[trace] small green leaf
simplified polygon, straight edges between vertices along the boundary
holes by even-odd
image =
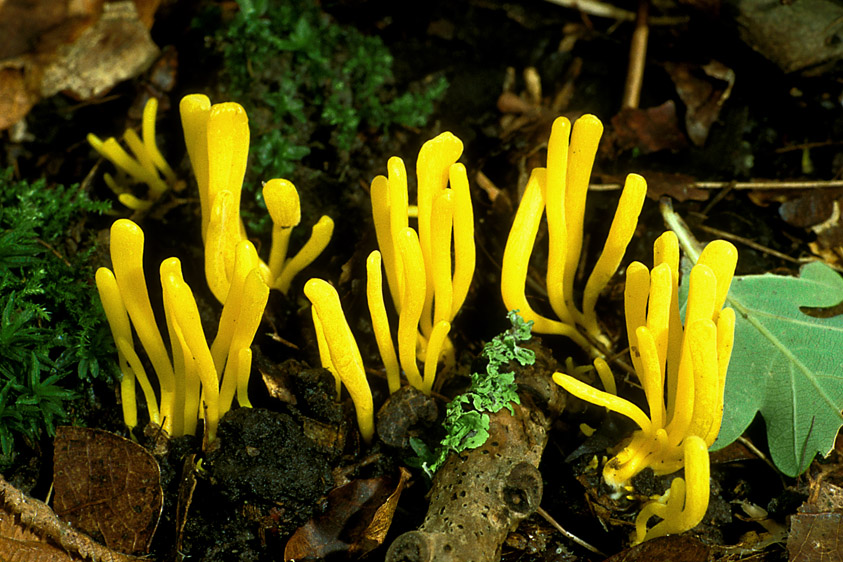
[[[816,318],[803,313],[799,307],[830,307],[843,300],[843,278],[822,262],[814,262],[803,267],[799,278],[767,274],[763,275],[736,277],[732,283],[727,303],[736,311],[735,345],[726,382],[724,415],[720,433],[712,448],[721,448],[738,438],[759,411],[765,420],[772,459],[781,472],[795,477],[806,469],[817,453],[825,455],[832,449],[837,432],[843,424],[843,324],[843,316]]]

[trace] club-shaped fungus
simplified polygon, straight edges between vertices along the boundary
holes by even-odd
[[[119,219],[111,227],[111,255],[114,272],[104,267],[97,271],[96,280],[101,300],[118,349],[118,358],[123,377],[121,388],[125,424],[131,429],[137,425],[134,381],[140,384],[146,400],[150,419],[172,436],[195,433],[198,418],[204,417],[206,441],[214,440],[218,420],[231,406],[235,392],[241,406],[250,406],[246,390],[251,367],[251,345],[267,302],[269,290],[260,271],[257,255],[251,242],[243,240],[236,248],[232,288],[223,307],[217,335],[212,346],[208,347],[193,294],[183,278],[179,259],[170,258],[162,262],[160,269],[164,307],[172,354],[168,354],[151,306],[143,270],[144,235],[139,226],[127,219]],[[135,351],[132,326],[157,376],[160,389],[160,407],[141,361]]]
[[[374,433],[374,414],[372,393],[367,379],[359,349],[345,317],[336,290],[324,280],[312,278],[305,283],[304,292],[312,306],[312,315],[316,332],[320,355],[323,367],[329,370],[347,388],[355,407],[359,429],[364,442],[371,443]]]
[[[205,273],[210,288],[219,302],[224,302],[230,286],[236,246],[247,237],[245,227],[240,217],[240,199],[247,162],[250,136],[248,118],[242,106],[231,102],[212,105],[208,97],[200,94],[190,94],[181,100],[180,109],[185,141],[199,190],[202,219],[202,235],[205,246]],[[295,256],[286,258],[291,230],[300,222],[299,196],[293,184],[285,180],[273,179],[265,183],[263,195],[274,224],[268,264],[260,261],[260,269],[265,281],[270,287],[286,294],[295,275],[317,258],[330,241],[333,231],[333,221],[327,216],[321,217],[313,228],[310,238]]]
[[[88,142],[100,155],[111,162],[119,172],[116,178],[108,173],[103,174],[104,180],[111,190],[117,195],[120,202],[127,207],[134,210],[146,210],[170,188],[176,185],[177,178],[158,148],[155,137],[155,125],[158,103],[156,98],[150,97],[144,106],[140,138],[133,129],[127,129],[124,134],[124,140],[129,148],[131,155],[123,149],[115,138],[111,137],[104,141],[92,133],[87,135]],[[132,193],[128,185],[133,183],[142,183],[147,185],[148,191],[145,198]]]
[[[397,358],[409,384],[427,393],[431,392],[440,359],[444,358],[446,364],[454,364],[453,346],[448,336],[451,323],[466,299],[475,268],[475,258],[473,211],[465,167],[456,162],[462,152],[462,142],[452,134],[446,132],[425,143],[420,150],[416,166],[417,186],[417,205],[410,208],[406,169],[402,159],[394,157],[387,162],[387,176],[376,176],[371,183],[371,200],[379,251],[368,259],[368,297],[379,348],[386,369],[391,393],[400,387],[396,355],[382,303],[380,261],[385,269],[388,288],[398,317],[397,340]],[[417,217],[418,231],[409,226],[411,214]],[[425,362],[423,372],[418,368],[417,360]]]
[[[596,340],[604,340],[595,312],[597,298],[617,269],[634,232],[647,190],[645,180],[640,176],[631,173],[627,178],[603,249],[585,285],[581,311],[574,302],[574,282],[582,247],[584,210],[590,175],[603,127],[594,115],[584,115],[575,122],[573,130],[567,117],[559,117],[554,121],[548,145],[547,167],[532,170],[507,240],[502,263],[501,292],[507,310],[517,310],[525,320],[534,322],[533,332],[564,335],[586,350],[593,351],[593,347],[581,331]],[[558,321],[537,313],[528,302],[525,292],[528,266],[543,214],[547,216],[548,248],[546,283],[548,301]]]
[[[690,274],[687,303],[683,325],[681,321],[678,300],[679,249],[676,234],[667,231],[654,244],[655,266],[652,271],[636,261],[628,267],[625,291],[625,313],[633,366],[645,394],[649,416],[635,404],[611,393],[601,391],[566,374],[554,373],[553,380],[575,396],[629,417],[640,427],[604,467],[603,478],[617,490],[648,466],[658,475],[672,474],[685,466],[687,479],[680,484],[675,479],[668,499],[659,500],[663,505],[645,506],[642,517],[637,524],[639,539],[690,529],[701,520],[708,499],[708,463],[707,448],[716,440],[722,418],[725,380],[734,338],[735,314],[732,308],[723,308],[737,261],[737,251],[731,243],[719,240],[708,243]],[[652,514],[662,516],[664,521],[646,533],[646,524]]]

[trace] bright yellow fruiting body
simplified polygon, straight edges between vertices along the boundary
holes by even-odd
[[[307,281],[304,288],[305,296],[311,301],[314,321],[317,328],[317,338],[323,365],[338,377],[348,390],[356,409],[359,429],[364,442],[371,443],[374,433],[374,417],[373,400],[358,346],[345,318],[336,290],[328,283],[320,279],[313,278]]]
[[[176,185],[177,181],[175,174],[162,155],[158,148],[155,137],[155,123],[158,105],[157,100],[152,96],[144,106],[140,138],[133,129],[127,129],[124,134],[124,139],[132,154],[127,153],[113,137],[103,140],[93,134],[87,134],[87,141],[100,155],[110,161],[118,170],[120,174],[117,178],[107,173],[103,174],[105,182],[118,196],[119,201],[127,207],[134,210],[145,210],[151,207],[167,190]],[[128,183],[145,183],[148,188],[147,196],[142,198],[130,192]]]
[[[212,105],[206,95],[192,94],[181,99],[180,109],[185,141],[199,190],[202,219],[202,236],[205,243],[205,273],[210,288],[219,302],[224,302],[232,281],[236,246],[247,237],[240,215],[240,200],[248,156],[250,134],[247,115],[241,105],[231,102]],[[317,258],[327,245],[333,233],[333,221],[327,216],[321,217],[314,227],[310,239],[294,257],[286,258],[291,231],[300,222],[300,204],[297,190],[288,180],[272,179],[265,184],[263,194],[274,225],[268,263],[258,262],[266,284],[286,294],[295,275]]]
[[[722,420],[725,379],[734,339],[735,312],[730,308],[723,308],[737,261],[737,252],[733,245],[721,240],[712,242],[704,249],[690,274],[688,296],[683,328],[678,305],[678,242],[674,232],[666,232],[654,243],[655,266],[651,271],[637,261],[628,267],[625,291],[625,313],[633,366],[646,396],[649,416],[636,405],[611,393],[598,390],[568,375],[556,372],[552,379],[573,395],[629,417],[640,427],[603,469],[604,481],[618,489],[648,466],[658,475],[669,474],[686,467],[686,480],[680,484],[675,481],[666,504],[647,506],[637,525],[639,540],[692,528],[702,519],[708,499],[708,447],[715,441]],[[646,523],[651,515],[660,515],[666,520],[647,533]]]
[[[208,347],[193,294],[183,278],[180,261],[175,257],[163,261],[160,268],[164,308],[173,360],[165,347],[150,303],[143,270],[143,232],[134,222],[121,218],[111,226],[111,255],[114,272],[102,267],[96,273],[97,286],[118,350],[118,358],[123,377],[121,388],[125,423],[130,428],[136,427],[135,380],[141,385],[151,420],[172,436],[194,434],[200,415],[205,421],[205,435],[207,443],[214,439],[219,418],[230,409],[236,391],[241,406],[249,406],[247,387],[251,366],[251,345],[268,299],[269,288],[263,280],[255,250],[250,241],[241,241],[236,250],[232,288],[224,305],[217,336],[212,346]],[[160,388],[160,406],[140,360],[134,348],[132,326],[156,373]]]
[[[462,142],[451,133],[444,133],[422,145],[417,162],[418,195],[415,210],[409,206],[406,169],[403,160],[394,156],[387,163],[387,175],[374,178],[371,185],[372,208],[378,244],[392,302],[399,316],[397,335],[398,360],[409,384],[427,393],[431,392],[440,359],[453,365],[453,346],[448,336],[451,323],[466,299],[475,268],[475,254],[473,212],[465,167],[456,162],[462,151]],[[387,326],[378,330],[379,349],[387,371],[391,393],[398,389],[392,362],[395,352]],[[385,326],[384,319],[375,319],[380,314],[377,296],[373,287],[368,295],[375,325]],[[379,282],[380,274],[369,273],[370,286]],[[414,215],[418,220],[418,231],[409,226],[409,220]],[[423,374],[417,363],[419,359],[424,362]]]
[[[647,190],[645,179],[632,173],[628,176],[604,247],[585,285],[581,310],[574,302],[574,282],[582,248],[584,210],[590,175],[603,126],[594,115],[584,115],[572,126],[566,117],[557,118],[553,125],[548,145],[547,168],[537,168],[532,171],[509,234],[502,263],[501,292],[505,307],[510,310],[517,309],[525,320],[534,322],[533,332],[563,335],[572,339],[581,347],[594,353],[594,349],[584,334],[596,340],[604,340],[595,312],[596,301],[618,267],[634,232]],[[548,301],[558,321],[537,313],[528,303],[525,291],[528,265],[543,214],[546,215],[549,243],[546,280]]]

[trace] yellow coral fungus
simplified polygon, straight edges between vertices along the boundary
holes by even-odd
[[[547,168],[535,168],[531,174],[508,237],[502,264],[501,293],[507,310],[518,309],[525,320],[534,322],[533,332],[564,335],[572,339],[580,346],[590,351],[592,347],[580,331],[595,339],[604,339],[596,318],[595,305],[598,297],[616,270],[633,235],[646,193],[646,181],[634,173],[628,176],[603,250],[585,285],[581,310],[573,303],[574,280],[581,253],[584,210],[590,174],[602,129],[600,121],[592,115],[585,115],[576,121],[572,128],[567,118],[561,117],[554,122],[548,146]],[[557,320],[545,317],[534,310],[527,301],[525,290],[528,264],[543,214],[546,214],[549,244],[546,280],[548,300]]]
[[[231,293],[225,302],[217,336],[212,347],[208,347],[193,294],[183,278],[179,259],[170,258],[162,262],[160,269],[165,314],[172,351],[172,362],[166,349],[150,304],[142,265],[144,239],[142,230],[130,220],[120,219],[111,226],[111,253],[114,272],[102,267],[96,273],[97,286],[118,350],[118,359],[124,376],[121,386],[125,423],[132,429],[137,423],[134,380],[140,383],[146,399],[150,420],[161,425],[172,436],[194,434],[200,414],[205,420],[206,441],[214,440],[218,418],[230,409],[235,390],[241,406],[249,406],[246,388],[251,365],[251,345],[267,301],[269,290],[258,267],[259,261],[251,243],[243,240],[237,247]],[[134,349],[132,326],[158,377],[160,389],[160,409],[141,362]]]
[[[248,155],[250,133],[247,115],[241,105],[231,102],[212,105],[206,95],[192,94],[181,99],[180,110],[188,154],[197,179],[202,217],[202,236],[205,243],[206,278],[213,293],[220,302],[224,302],[231,284],[236,245],[246,239],[245,227],[240,217],[240,199]],[[265,184],[263,194],[274,225],[268,263],[259,262],[264,281],[271,287],[286,294],[295,275],[312,262],[326,247],[333,233],[333,221],[327,216],[321,217],[314,227],[310,238],[296,255],[286,259],[291,230],[300,222],[299,194],[291,182],[274,178]]]
[[[105,182],[118,196],[119,202],[134,210],[146,210],[170,188],[176,185],[177,181],[175,174],[162,155],[158,148],[155,137],[155,123],[158,104],[155,98],[151,97],[144,106],[140,138],[133,129],[127,129],[124,134],[124,139],[132,154],[127,153],[113,137],[103,140],[93,134],[87,134],[87,141],[100,155],[110,161],[120,172],[117,178],[108,173],[103,174]],[[145,183],[149,189],[146,197],[140,197],[130,192],[129,183]]]
[[[465,167],[456,162],[462,151],[462,142],[451,133],[444,133],[422,145],[417,162],[418,191],[416,211],[418,231],[410,227],[411,208],[408,203],[407,178],[403,160],[394,156],[387,163],[388,176],[376,176],[371,183],[372,208],[378,244],[393,305],[399,315],[397,335],[397,357],[410,385],[430,393],[439,361],[444,357],[447,363],[453,363],[453,347],[448,336],[451,323],[465,301],[474,272],[475,260],[473,213]],[[389,374],[394,348],[381,329],[379,343],[381,355]],[[416,363],[420,359],[424,362],[424,376]],[[390,391],[394,392],[399,387],[390,381]],[[368,298],[377,300],[377,295],[370,293]]]
[[[697,524],[704,514],[708,491],[708,457],[698,452],[701,446],[704,453],[716,438],[722,417],[725,380],[733,342],[735,317],[733,309],[723,307],[736,264],[737,252],[732,244],[718,240],[707,245],[690,274],[684,329],[679,319],[678,300],[678,242],[674,232],[666,232],[654,243],[656,265],[651,272],[638,262],[629,265],[625,293],[625,311],[633,365],[645,394],[649,416],[636,405],[615,395],[600,391],[568,375],[556,372],[552,379],[573,395],[622,414],[633,420],[640,428],[603,469],[604,481],[618,489],[648,466],[658,475],[670,474],[685,466],[687,483],[675,484],[667,504],[649,506],[639,527],[639,539],[687,529]],[[644,531],[649,515],[661,515],[666,521],[651,534]],[[688,458],[694,458],[694,468],[688,466]]]
[[[374,434],[374,423],[373,400],[358,347],[344,315],[336,290],[328,283],[320,279],[311,279],[306,282],[304,289],[305,296],[309,299],[312,305],[314,322],[319,334],[318,339],[323,366],[328,369],[341,380],[348,390],[356,409],[358,425],[363,441],[370,443]]]

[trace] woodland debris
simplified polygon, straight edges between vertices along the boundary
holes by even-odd
[[[391,544],[386,556],[387,562],[445,562],[454,561],[491,562],[499,560],[501,547],[508,534],[539,507],[542,495],[542,477],[537,468],[547,441],[547,433],[551,419],[559,413],[564,405],[564,392],[550,381],[548,366],[553,360],[545,353],[538,352],[536,366],[515,370],[521,404],[513,404],[514,416],[506,408],[490,415],[489,438],[483,446],[451,455],[435,475],[427,515],[419,530],[402,534]]]
[[[42,502],[26,495],[0,477],[0,495],[4,506],[0,513],[4,520],[4,528],[11,524],[10,519],[14,518],[14,526],[21,526],[34,531],[39,536],[51,542],[67,552],[77,554],[80,559],[95,562],[137,562],[141,560],[152,562],[148,557],[140,558],[119,553],[97,543],[84,534],[74,529],[69,524],[62,522],[49,506]],[[21,553],[21,548],[33,545],[17,544],[7,554],[0,550],[0,558],[14,562],[20,560],[30,562],[34,558],[14,558]],[[10,547],[10,543],[3,539],[0,544],[3,548]],[[38,559],[46,561],[61,559],[47,557]],[[35,553],[43,555],[43,551]]]
[[[163,508],[163,492],[161,488],[159,466],[153,456],[141,446],[125,438],[102,430],[62,426],[56,430],[54,461],[55,512],[64,520],[117,551],[134,554],[147,554]]]

